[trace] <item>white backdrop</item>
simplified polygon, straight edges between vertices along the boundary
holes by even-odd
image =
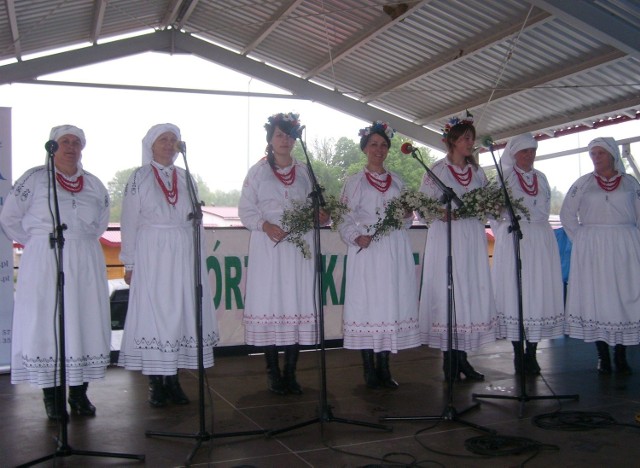
[[[11,333],[13,302],[13,265],[12,242],[0,231],[0,373],[9,371],[10,357]],[[12,179],[11,164],[11,108],[0,107],[0,211],[11,186]]]

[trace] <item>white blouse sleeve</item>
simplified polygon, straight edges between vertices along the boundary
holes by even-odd
[[[582,196],[582,191],[578,180],[571,187],[564,200],[560,212],[560,217],[561,223],[570,240],[573,241],[575,235],[580,226],[578,215],[578,213]]]
[[[249,170],[249,171],[244,181],[238,207],[238,213],[243,225],[251,231],[262,231],[262,227],[265,221],[259,208],[258,189],[257,167],[255,166]]]
[[[22,224],[23,219],[29,210],[33,201],[37,175],[36,168],[28,171],[20,178],[16,182],[14,186],[7,196],[0,214],[0,224],[7,237],[11,240],[16,241],[25,246],[30,241],[30,236],[24,228]]]
[[[140,182],[140,169],[136,169],[130,177],[126,185],[123,197],[121,219],[121,249],[120,258],[124,265],[126,270],[132,270],[135,260],[135,249],[141,209],[139,180]]]

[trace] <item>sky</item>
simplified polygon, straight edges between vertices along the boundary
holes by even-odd
[[[302,124],[306,126],[305,142],[310,150],[315,139],[348,137],[358,141],[358,130],[369,123],[315,103],[302,100],[147,91],[115,90],[95,88],[22,84],[0,85],[0,107],[12,107],[13,181],[30,168],[44,163],[46,158],[44,145],[48,140],[51,127],[66,123],[76,125],[85,131],[87,141],[82,160],[84,168],[96,175],[107,185],[117,171],[141,165],[141,140],[152,125],[169,121],[179,126],[187,148],[187,162],[191,171],[201,176],[212,191],[240,190],[247,169],[263,156],[266,143],[264,125],[268,116],[278,112],[299,112]],[[188,55],[169,55],[157,53],[139,55],[41,77],[45,79],[153,86],[163,86],[263,93],[288,93],[260,81]],[[640,136],[640,120],[540,142],[538,156],[574,148],[585,147],[596,136],[612,136],[618,139]],[[546,174],[551,186],[565,193],[578,176],[593,170],[587,153],[537,162],[535,166]],[[491,154],[484,154],[480,161],[483,166],[492,164]],[[640,142],[631,145],[632,154],[640,158]],[[440,151],[431,150],[437,160],[445,155]],[[180,157],[177,163],[184,167]]]

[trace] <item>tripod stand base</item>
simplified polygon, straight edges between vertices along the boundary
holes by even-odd
[[[538,396],[529,396],[525,393],[519,396],[498,395],[482,394],[477,394],[473,393],[472,396],[474,400],[479,398],[494,399],[511,400],[515,400],[520,402],[520,409],[518,414],[519,418],[523,416],[524,408],[524,404],[529,401],[536,400],[551,400],[568,399],[572,400],[579,401],[579,395],[577,394],[558,395]]]
[[[390,432],[393,430],[391,427],[380,424],[365,422],[367,421],[361,421],[335,417],[333,415],[330,407],[326,407],[321,412],[321,416],[287,427],[267,432],[266,435],[271,436],[286,432],[317,423],[334,422],[378,429]]]
[[[55,452],[51,454],[17,466],[20,468],[33,466],[52,459],[72,456],[76,455],[79,456],[102,457],[116,458],[129,459],[141,461],[145,461],[145,455],[134,454],[116,453],[95,451],[77,450],[72,448],[68,445],[60,445]]]
[[[191,464],[193,458],[202,445],[202,443],[218,438],[232,437],[254,435],[263,435],[269,431],[265,430],[246,431],[214,434],[204,431],[193,434],[168,432],[150,431],[149,430],[144,432],[146,437],[171,437],[187,439],[196,439],[196,445],[187,457],[186,462],[187,465]]]
[[[460,419],[460,416],[479,407],[479,403],[476,403],[460,411],[456,410],[454,406],[450,404],[446,406],[446,407],[441,415],[425,416],[388,416],[380,418],[380,421],[450,421],[459,423],[490,434],[495,434],[496,431],[471,422]]]

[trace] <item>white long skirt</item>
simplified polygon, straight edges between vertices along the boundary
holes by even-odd
[[[63,249],[65,348],[65,368],[67,385],[74,386],[103,378],[110,361],[110,317],[108,291],[104,258],[99,242],[95,237],[78,238],[67,232]],[[12,383],[28,382],[42,388],[60,385],[59,364],[59,342],[57,281],[58,273],[55,255],[56,251],[50,247],[49,236],[32,237],[24,251],[19,271],[13,319],[11,374]]]
[[[529,223],[525,221],[521,223],[522,237],[520,244],[522,283],[522,299],[523,321],[526,340],[533,342],[564,336],[564,319],[563,286],[558,245],[553,231],[547,222]],[[493,258],[492,279],[498,316],[500,337],[515,341],[519,340],[519,320],[517,280],[513,234],[508,232],[509,223],[503,221],[494,231],[496,238]]]
[[[343,318],[344,347],[348,349],[372,349],[376,352],[387,351],[395,352],[420,345],[418,314],[418,290],[415,266],[407,232],[401,229],[379,239],[358,253],[359,247],[349,245],[346,272],[346,288]]]
[[[314,263],[312,259],[305,259],[297,246],[290,242],[283,241],[276,245],[262,231],[252,231],[249,249],[249,262],[246,287],[246,296],[243,320],[245,331],[245,340],[247,344],[257,346],[277,345],[281,346],[294,344],[311,345],[318,343],[317,328],[317,314],[314,306],[315,292]],[[312,233],[308,233],[305,237],[312,251]]]
[[[452,335],[452,349],[471,351],[496,340],[497,329],[496,312],[491,283],[486,234],[482,223],[474,219],[452,221],[452,270],[453,274]],[[434,221],[428,230],[423,267],[423,278],[420,301],[420,326],[422,343],[434,348],[448,350],[448,318],[447,223],[440,221]]]
[[[135,266],[133,271],[129,301],[118,365],[131,370],[139,370],[146,375],[175,375],[178,368],[198,369],[198,344],[196,326],[196,316],[197,312],[195,288],[193,236],[192,228],[188,225],[180,227],[144,227],[139,231],[136,243]],[[202,291],[202,306],[203,360],[205,369],[214,365],[213,349],[219,338],[217,323],[204,260],[201,265]]]
[[[640,233],[635,226],[582,226],[577,230],[573,241],[566,309],[566,332],[569,336],[590,342],[602,340],[610,344],[637,345],[640,341]]]

